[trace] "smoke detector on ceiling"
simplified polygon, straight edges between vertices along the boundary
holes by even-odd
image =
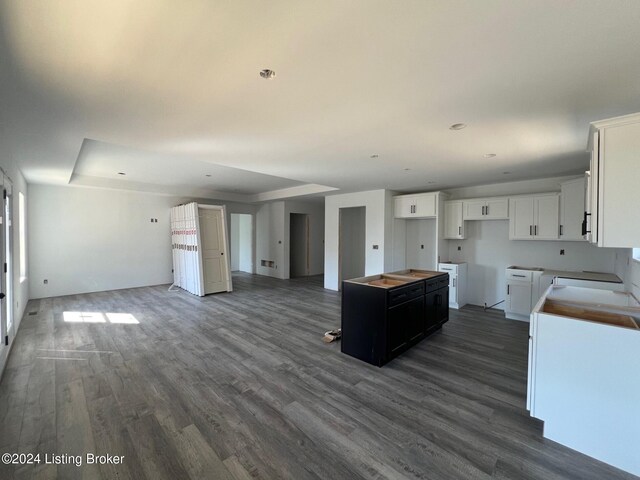
[[[264,69],[260,71],[260,76],[265,79],[271,79],[275,77],[276,75],[275,71],[268,69]]]

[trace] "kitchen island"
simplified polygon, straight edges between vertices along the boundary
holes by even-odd
[[[358,278],[342,281],[342,306],[341,324],[342,331],[341,352],[380,367],[440,328],[448,319],[448,288],[449,278],[448,273],[412,269]]]
[[[640,347],[640,304],[630,293],[568,286],[551,285],[537,304],[531,315],[529,346],[529,364],[527,406],[532,416],[544,421],[544,436],[569,447],[632,473],[640,476],[640,457],[637,453],[637,447],[640,443],[640,418],[637,411],[640,400],[640,378],[637,372]]]

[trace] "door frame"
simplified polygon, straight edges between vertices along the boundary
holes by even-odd
[[[305,249],[304,270],[304,274],[300,276],[309,276],[311,271],[310,264],[310,214],[306,213],[290,212],[289,215],[289,237],[288,241],[289,259],[289,278],[293,278],[291,274],[291,254],[293,250],[292,245],[291,237],[292,233],[291,224],[291,218],[295,215],[299,215],[304,217],[304,235]]]
[[[0,219],[1,223],[0,230],[0,290],[5,296],[0,302],[0,378],[1,378],[14,342],[16,330],[16,324],[14,316],[13,301],[15,287],[13,275],[13,201],[13,192],[12,183],[6,175],[2,175],[3,183],[3,190],[2,209],[0,213]]]

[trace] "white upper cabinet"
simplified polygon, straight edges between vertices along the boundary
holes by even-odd
[[[509,207],[510,215],[510,239],[515,240],[549,240],[558,239],[559,233],[559,194],[547,194],[531,196],[515,197],[511,198]]]
[[[560,209],[560,239],[564,240],[583,241],[582,224],[584,218],[585,206],[585,177],[567,181],[561,184]]]
[[[588,150],[592,153],[590,174],[591,178],[590,197],[587,202],[591,209],[588,220],[591,242],[603,247],[632,248],[640,247],[640,222],[636,220],[638,209],[640,205],[640,113],[592,123],[589,138]]]
[[[507,219],[509,218],[508,213],[509,203],[507,197],[498,197],[494,198],[488,198],[463,200],[463,220],[488,220]]]
[[[394,216],[397,218],[423,218],[436,217],[436,209],[438,192],[429,192],[431,193],[405,195],[394,197]]]
[[[444,203],[444,213],[445,217],[444,228],[444,239],[465,239],[465,234],[463,216],[463,201],[448,201]]]
[[[397,218],[406,218],[414,216],[415,201],[413,196],[399,196],[394,198],[394,216]]]

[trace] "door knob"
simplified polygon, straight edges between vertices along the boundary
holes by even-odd
[[[5,294],[0,292],[0,300],[4,299],[6,296]]]

